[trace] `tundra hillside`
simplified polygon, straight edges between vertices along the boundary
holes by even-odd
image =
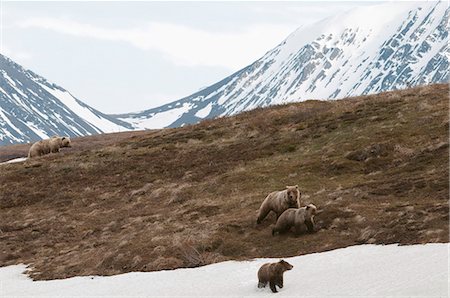
[[[116,141],[108,135],[73,140],[73,148],[21,163],[0,165],[0,266],[23,263],[30,264],[30,275],[35,279],[63,278],[78,275],[109,275],[132,271],[149,271],[197,266],[232,259],[242,260],[258,257],[285,257],[329,250],[363,243],[386,244],[392,243],[409,244],[449,241],[448,108],[449,85],[431,85],[424,87],[334,101],[309,101],[255,110],[232,117],[206,121],[192,126],[127,134]],[[316,218],[318,233],[299,235],[288,234],[272,237],[271,230],[276,220],[272,213],[260,225],[256,225],[257,210],[268,193],[295,184],[299,185],[302,195],[302,204],[313,203],[322,211]],[[14,155],[11,148],[1,148],[9,157]],[[12,149],[26,151],[23,146]]]

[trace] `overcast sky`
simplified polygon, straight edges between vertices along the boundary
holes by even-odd
[[[1,52],[18,63],[66,89],[79,99],[105,113],[116,113],[133,112],[146,109],[179,99],[220,80],[259,58],[279,43],[300,26],[318,21],[328,16],[360,6],[374,4],[369,2],[123,2],[3,2],[3,23]]]

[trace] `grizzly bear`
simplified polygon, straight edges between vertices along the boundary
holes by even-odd
[[[260,224],[261,222],[269,213],[271,211],[275,212],[278,218],[286,209],[291,208],[300,208],[300,201],[301,193],[299,192],[298,185],[294,186],[286,186],[286,189],[282,191],[276,191],[269,194],[265,199],[261,205],[259,211],[257,219],[257,224]]]
[[[284,260],[280,260],[279,262],[275,263],[267,263],[261,266],[258,272],[258,288],[264,288],[269,282],[271,291],[274,293],[278,292],[276,286],[283,289],[283,273],[288,270],[292,270],[293,266]]]
[[[294,208],[290,208],[285,211],[278,219],[275,226],[272,231],[272,235],[279,233],[285,232],[289,230],[294,227],[297,233],[304,231],[305,225],[309,233],[313,233],[315,229],[314,216],[317,211],[316,205],[310,204],[298,209]]]
[[[50,138],[36,142],[30,147],[28,155],[29,158],[36,157],[44,155],[51,153],[56,153],[60,151],[60,148],[65,147],[71,147],[71,142],[69,137],[63,136],[65,137],[54,136]]]

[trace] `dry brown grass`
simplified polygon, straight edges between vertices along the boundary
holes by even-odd
[[[79,152],[112,145],[116,144],[126,139],[132,139],[135,137],[148,133],[148,131],[132,131],[130,132],[114,133],[81,137],[72,139],[73,148],[69,150],[72,152]],[[0,162],[2,162],[16,158],[21,157],[25,157],[28,155],[28,151],[32,144],[28,143],[29,144],[19,144],[7,146],[0,146]],[[66,151],[70,149],[62,148],[62,153],[66,152]]]
[[[197,266],[225,260],[299,255],[363,243],[406,243],[449,242],[448,213],[448,85],[433,85],[419,88],[335,101],[310,101],[255,110],[232,117],[205,121],[199,124],[182,128],[99,136],[73,140],[74,147],[59,154],[42,157],[24,163],[0,166],[0,265],[24,263],[33,265],[32,278],[45,279],[94,274],[108,275],[132,271],[147,271]],[[300,184],[304,204],[311,202],[324,211],[315,219],[320,230],[315,234],[270,236],[275,217],[270,216],[260,225],[256,226],[256,211],[267,193],[295,184]],[[25,147],[0,148],[0,156],[19,154]]]

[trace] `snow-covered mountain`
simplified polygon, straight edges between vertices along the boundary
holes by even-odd
[[[423,84],[449,82],[449,59],[450,51],[448,41],[450,8],[446,2],[430,2],[415,2],[385,3],[370,7],[359,8],[324,20],[318,23],[298,29],[280,44],[255,62],[221,81],[183,99],[155,108],[137,113],[118,115],[119,119],[129,122],[136,128],[151,128],[174,127],[197,122],[201,119],[233,114],[258,107],[281,103],[311,99],[333,99],[405,88]]]
[[[446,2],[391,2],[356,9],[324,20],[318,23],[297,29],[280,44],[253,63],[219,82],[180,100],[141,112],[118,115],[106,115],[90,107],[77,99],[67,91],[0,55],[0,145],[32,141],[57,134],[61,135],[78,136],[135,129],[174,127],[197,122],[203,119],[234,114],[257,107],[309,99],[333,99],[405,88],[423,84],[448,82],[450,78],[449,69],[449,20],[450,10]]]
[[[109,132],[125,131],[131,129],[131,125],[95,110],[77,99],[64,89],[52,83],[30,71],[25,69],[5,56],[0,55],[0,145],[33,141],[54,135],[81,136]]]

